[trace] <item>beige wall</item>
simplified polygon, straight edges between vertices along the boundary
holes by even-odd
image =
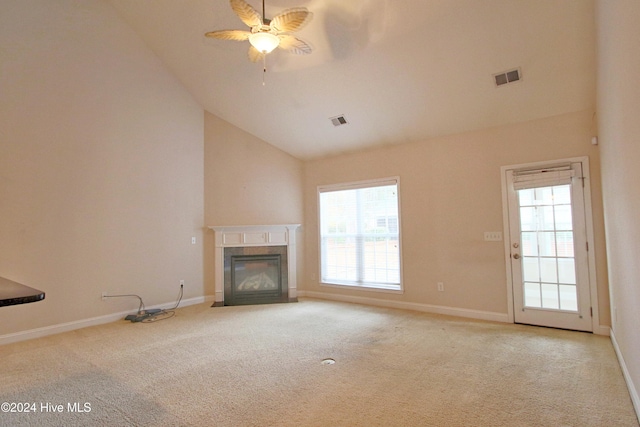
[[[503,242],[484,242],[484,231],[503,231],[500,166],[583,156],[589,156],[592,175],[592,189],[598,271],[599,307],[601,323],[608,324],[609,318],[599,167],[599,149],[591,144],[593,129],[593,111],[583,111],[556,117],[474,132],[307,162],[305,168],[306,273],[302,286],[306,291],[384,299],[496,313],[507,313],[506,275]],[[351,291],[318,285],[317,185],[368,179],[400,175],[403,251],[404,295],[360,290]],[[437,292],[436,282],[444,282],[445,292]]]
[[[209,113],[205,113],[205,226],[212,226],[290,224],[301,224],[303,220],[302,185],[302,163],[297,159]],[[213,232],[209,230],[205,242],[205,278],[207,295],[214,296],[213,268],[214,258],[214,245]],[[298,236],[298,272],[300,276],[303,267],[302,256],[303,240]]]
[[[0,207],[0,276],[30,285],[47,292],[44,302],[0,308],[0,335],[86,319],[137,308],[137,299],[101,301],[101,292],[140,294],[147,305],[175,302],[181,279],[186,281],[185,298],[203,296],[203,110],[104,1],[85,0],[81,2],[40,0],[0,2]],[[191,245],[191,236],[197,236],[197,245]]]
[[[602,157],[602,168],[607,246],[609,257],[609,276],[614,336],[628,371],[628,379],[636,407],[636,411],[640,414],[640,290],[640,115],[640,86],[637,77],[640,66],[640,53],[638,46],[640,31],[637,20],[640,15],[640,3],[636,0],[618,0],[614,1],[598,1],[597,6],[598,53],[598,128]]]

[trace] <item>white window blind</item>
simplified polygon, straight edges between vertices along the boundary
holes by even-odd
[[[401,290],[401,281],[399,193],[399,182],[397,178],[370,181],[319,187],[320,245],[321,282],[328,284],[368,287],[395,290]]]
[[[540,169],[517,170],[513,171],[514,178],[513,183],[515,190],[517,190],[555,185],[570,184],[572,179],[575,175],[575,172],[570,163],[562,165]]]

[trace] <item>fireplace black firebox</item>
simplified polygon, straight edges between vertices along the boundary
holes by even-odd
[[[225,248],[225,273],[224,288],[225,296],[224,305],[240,305],[288,302],[287,267],[286,247],[274,246],[275,247],[241,248]]]

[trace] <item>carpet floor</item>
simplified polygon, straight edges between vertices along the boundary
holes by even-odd
[[[520,325],[494,323],[407,311],[309,299],[297,303],[211,308],[206,304],[177,309],[175,317],[153,323],[116,322],[32,340],[0,346],[0,403],[4,403],[0,418],[1,426],[424,426],[639,426],[610,338],[591,334]],[[5,412],[7,401],[16,412]],[[336,363],[322,362],[329,358]]]

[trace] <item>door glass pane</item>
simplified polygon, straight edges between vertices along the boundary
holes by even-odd
[[[540,187],[535,189],[535,196],[536,204],[543,205],[553,205],[553,191],[552,187]]]
[[[534,221],[536,217],[535,212],[536,207],[521,207],[520,211],[521,231],[534,231],[538,229]]]
[[[540,264],[540,274],[541,282],[552,283],[558,283],[558,274],[557,269],[556,258],[539,258]]]
[[[555,243],[556,233],[552,231],[550,232],[537,232],[538,238],[538,244],[540,256],[556,256],[556,247]]]
[[[538,251],[537,232],[521,232],[521,238],[522,256],[538,256]]]
[[[554,215],[554,210],[553,206],[541,206],[536,209],[536,213],[538,217],[538,230],[551,230],[549,231],[555,230]]]
[[[523,275],[524,281],[529,282],[535,282],[540,283],[540,272],[539,259],[536,257],[523,257]]]
[[[577,294],[575,285],[559,285],[560,297],[560,308],[563,310],[577,311]]]
[[[574,252],[573,231],[566,231],[564,232],[556,232],[556,245],[557,255],[561,257],[574,257]]]
[[[559,309],[558,285],[552,284],[541,284],[542,296],[542,307],[544,308]]]
[[[558,206],[554,206],[555,222],[555,229],[560,230],[572,230],[572,214],[570,205],[560,205]]]
[[[571,206],[571,193],[569,184],[563,186],[557,186],[553,187],[553,196],[555,204],[558,205],[565,204]]]
[[[525,298],[524,304],[526,307],[541,308],[542,306],[541,302],[540,283],[534,283],[524,282],[524,300]]]
[[[558,282],[564,284],[576,284],[575,265],[575,260],[572,258],[558,258]]]
[[[531,189],[518,190],[522,252],[522,268],[524,292],[524,302],[526,307],[553,309],[577,312],[577,299],[571,202],[571,189],[569,184]]]
[[[534,189],[522,189],[524,190],[520,190],[518,194],[519,198],[519,202],[521,206],[529,206],[533,205],[534,197]]]

